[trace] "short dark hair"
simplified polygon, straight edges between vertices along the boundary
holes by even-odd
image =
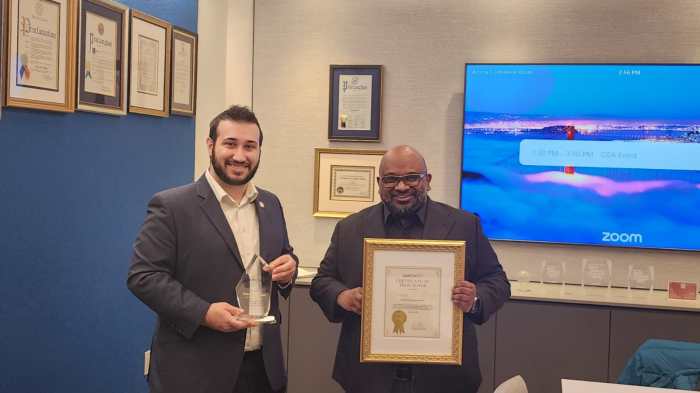
[[[226,120],[237,122],[256,124],[259,130],[259,139],[258,143],[261,147],[263,140],[263,133],[257,118],[255,114],[246,106],[233,105],[216,116],[210,123],[209,137],[215,142],[218,135],[217,129],[220,122]]]

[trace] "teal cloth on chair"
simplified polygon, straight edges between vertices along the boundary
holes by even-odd
[[[618,379],[618,383],[622,384],[691,390],[695,390],[698,385],[700,377],[700,343],[695,343],[666,340],[650,339],[641,345],[629,361]]]

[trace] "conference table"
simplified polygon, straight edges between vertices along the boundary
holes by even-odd
[[[595,382],[575,380],[566,379],[562,379],[562,393],[672,393],[678,393],[682,391],[671,389],[661,388],[642,386],[628,385],[609,383]]]

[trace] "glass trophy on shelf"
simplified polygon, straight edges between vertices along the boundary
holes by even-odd
[[[273,324],[277,321],[274,316],[269,315],[272,289],[272,273],[262,269],[268,265],[264,259],[256,254],[248,264],[235,289],[239,307],[243,309],[245,313],[238,316],[238,318],[251,320],[259,324]]]
[[[531,278],[530,273],[526,270],[522,270],[517,273],[518,290],[522,292],[529,292],[531,291],[530,284]]]
[[[541,263],[540,284],[557,284],[565,286],[566,263],[562,261],[556,262],[555,261],[543,260]]]
[[[645,267],[633,264],[628,265],[627,287],[628,291],[635,289],[639,289],[648,291],[652,293],[654,289],[655,269],[653,265]]]
[[[584,287],[592,287],[591,286],[611,288],[612,284],[612,260],[605,258],[585,258],[582,260],[581,271],[581,286]]]

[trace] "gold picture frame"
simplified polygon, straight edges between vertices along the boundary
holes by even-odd
[[[451,302],[452,289],[458,281],[464,280],[467,267],[465,241],[443,240],[385,239],[365,238],[364,243],[363,274],[363,308],[361,318],[361,339],[360,362],[379,362],[462,365],[463,312]]]
[[[65,112],[73,112],[75,108],[75,83],[77,7],[77,0],[8,0],[7,59],[5,66],[5,101],[7,106],[23,108]]]
[[[196,115],[196,98],[198,54],[198,34],[175,26],[172,29],[171,90],[171,97],[170,101],[171,109],[171,114],[192,117]]]
[[[386,151],[382,150],[366,150],[323,148],[315,148],[313,217],[342,218],[375,204],[380,201],[376,180],[379,172],[379,164]]]
[[[131,26],[130,41],[129,80],[129,102],[128,111],[140,114],[163,117],[168,117],[170,109],[170,71],[172,28],[171,23],[132,9],[130,22]]]

